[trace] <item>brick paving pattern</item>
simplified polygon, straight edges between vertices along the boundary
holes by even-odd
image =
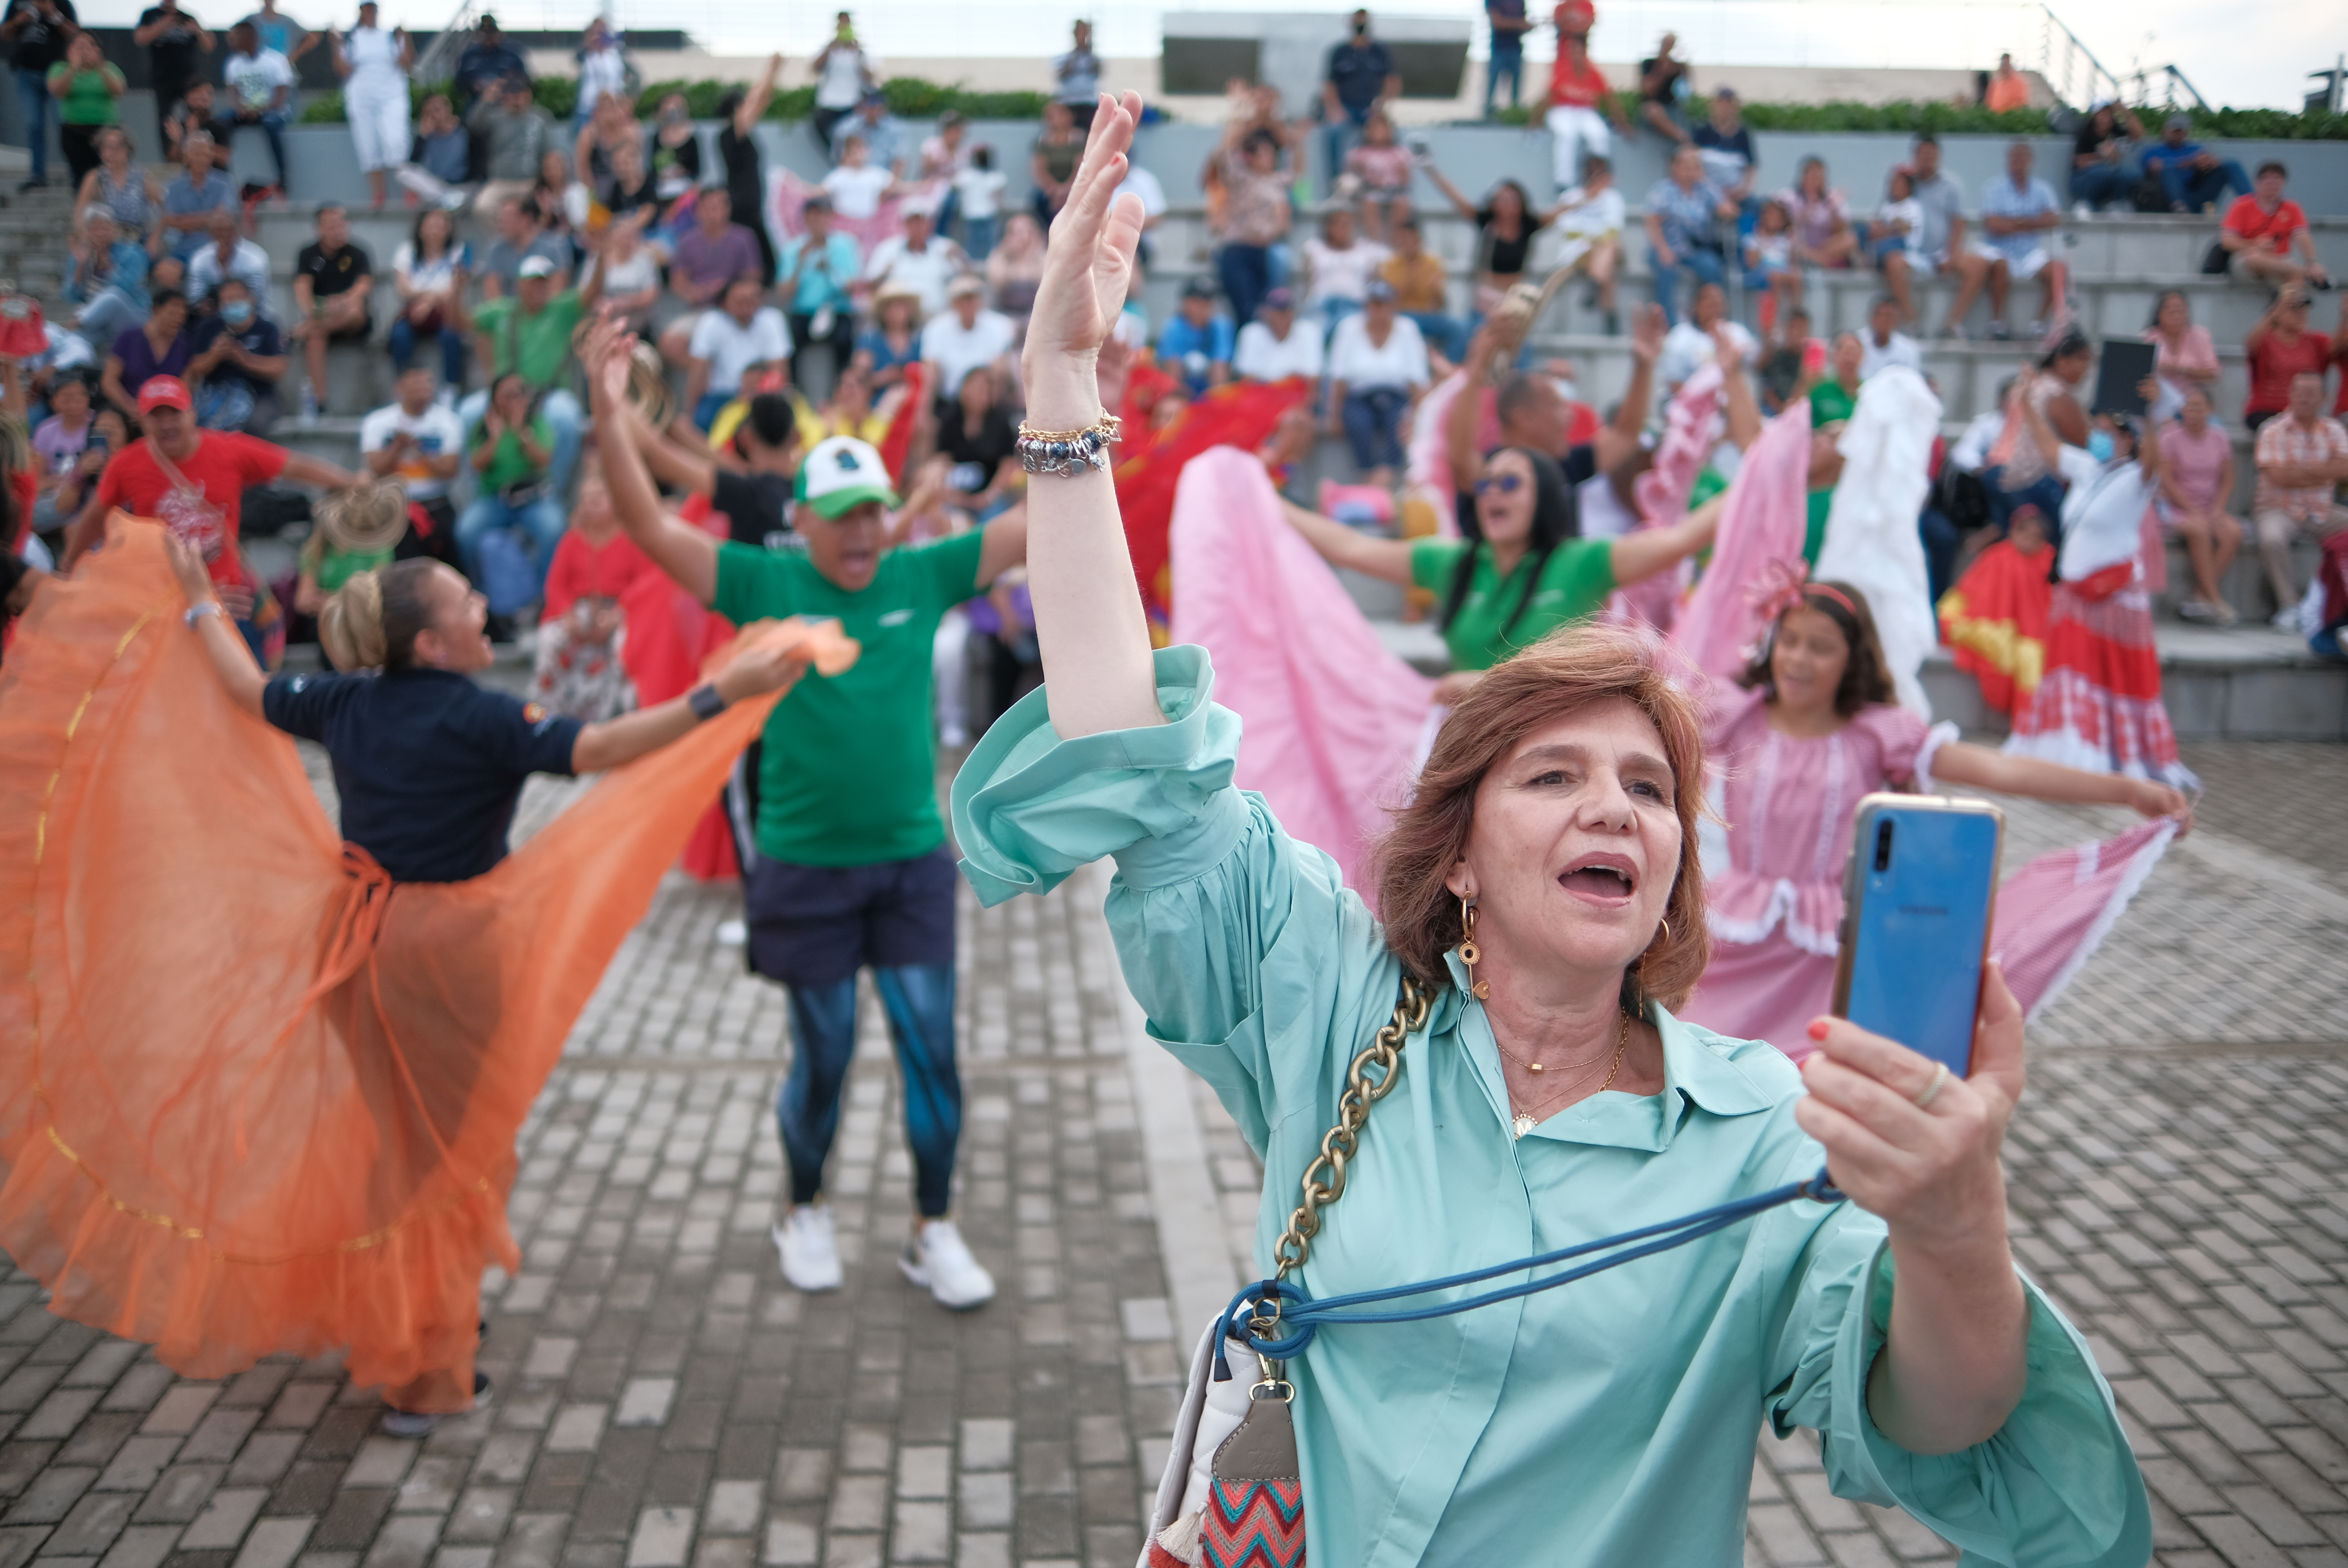
[[[829,1182],[849,1278],[837,1297],[803,1298],[780,1282],[768,1236],[785,1184],[770,1110],[787,1057],[782,998],[715,938],[736,896],[673,879],[623,948],[521,1135],[512,1218],[523,1266],[485,1291],[494,1400],[417,1441],[380,1436],[375,1394],[347,1386],[335,1358],[266,1363],[221,1384],[181,1381],[139,1348],[48,1316],[34,1281],[0,1266],[0,1568],[722,1568],[947,1563],[971,1568],[1126,1568],[1166,1441],[1189,1326],[1176,1323],[1130,1061],[1134,1029],[1085,890],[982,913],[964,894],[962,1005],[967,1108],[957,1214],[1001,1290],[989,1307],[950,1315],[902,1282],[894,1261],[912,1217],[893,1069],[877,1009],[869,1005]],[[2034,1090],[2012,1134],[2010,1166],[2017,1252],[2096,1344],[2153,1489],[2160,1563],[2177,1568],[2348,1565],[2348,1047],[2341,1044],[2348,909],[2338,748],[2199,747],[2204,778],[2262,794],[2245,818],[2215,813],[2165,861],[2104,952],[2034,1031]],[[1952,1561],[1954,1553],[1904,1516],[1831,1498],[1808,1436],[1764,1440],[1753,1479],[1747,1563],[1787,1565]],[[1210,1093],[1190,1082],[1198,1165],[1235,1273],[1248,1273],[1260,1169]],[[2104,813],[2016,806],[2008,859],[2110,830]],[[2238,826],[2274,802],[2322,801],[2310,851]],[[523,825],[543,821],[580,786],[541,781],[524,798]]]

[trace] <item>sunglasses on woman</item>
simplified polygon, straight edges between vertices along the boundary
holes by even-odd
[[[1472,486],[1472,493],[1478,497],[1496,492],[1504,495],[1514,494],[1524,483],[1522,477],[1515,474],[1507,474],[1478,478]]]

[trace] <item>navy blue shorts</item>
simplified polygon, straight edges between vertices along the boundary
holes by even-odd
[[[956,862],[943,845],[927,855],[908,860],[844,867],[808,866],[758,857],[751,866],[746,886],[747,956],[752,971],[787,985],[819,987],[851,978],[862,968],[953,965],[955,954]]]

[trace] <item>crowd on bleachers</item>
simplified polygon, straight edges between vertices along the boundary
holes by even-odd
[[[363,4],[354,28],[311,33],[269,6],[230,27],[218,86],[201,75],[215,38],[170,0],[142,17],[172,174],[160,179],[113,114],[123,84],[61,0],[10,0],[20,88],[58,107],[75,193],[63,319],[24,368],[42,469],[31,519],[68,560],[117,496],[97,461],[144,429],[157,387],[196,430],[237,439],[357,417],[365,468],[406,481],[417,531],[395,548],[441,553],[482,583],[501,622],[541,607],[589,436],[572,343],[590,315],[616,313],[655,348],[677,397],[671,436],[749,474],[831,434],[901,438],[895,459],[940,506],[980,522],[1017,497],[1018,350],[1053,220],[1084,147],[1102,67],[1083,22],[1056,59],[1041,125],[1025,147],[987,146],[953,112],[919,138],[897,122],[849,13],[807,69],[829,171],[813,182],[785,175],[777,212],[756,135],[783,77],[782,56],[718,105],[712,166],[682,94],[643,119],[624,41],[595,24],[578,44],[578,112],[561,126],[537,103],[527,60],[481,17],[450,87],[408,116],[413,44]],[[1658,378],[1664,395],[1728,337],[1760,372],[1772,410],[1812,393],[1814,415],[1888,364],[1922,370],[1920,279],[1956,284],[1937,336],[1957,339],[1985,294],[1993,339],[2007,339],[2009,291],[2034,282],[2042,412],[2066,442],[2088,441],[2067,269],[2054,231],[2074,215],[2021,141],[1973,201],[1923,135],[1872,206],[1838,190],[1822,160],[1764,171],[1732,87],[1698,95],[1669,35],[1642,66],[1633,118],[1588,58],[1588,0],[1556,6],[1557,61],[1532,107],[1552,136],[1560,192],[1545,205],[1513,179],[1468,191],[1392,118],[1402,78],[1365,11],[1332,47],[1307,119],[1270,87],[1232,83],[1223,135],[1198,175],[1213,249],[1163,322],[1148,321],[1138,282],[1117,336],[1153,354],[1189,398],[1231,381],[1308,380],[1319,429],[1344,440],[1359,479],[1395,487],[1420,401],[1468,358],[1478,327],[1519,284],[1576,285],[1608,334],[1621,334],[1626,267],[1642,255],[1666,325]],[[2245,171],[2196,144],[2181,116],[2150,139],[2131,112],[2106,105],[2083,121],[2067,192],[2081,210],[2125,198],[2141,209],[2221,210],[2209,270],[2278,292],[2247,343],[2251,395],[2241,411],[2212,409],[2216,354],[2179,294],[2148,325],[2167,393],[2154,417],[2259,426],[2260,498],[2247,521],[2227,514],[2226,473],[2207,464],[2161,510],[2194,551],[2193,617],[2231,621],[2218,579],[2246,533],[2262,547],[2281,622],[2299,601],[2289,544],[2339,523],[2322,477],[2348,477],[2348,438],[2321,407],[2331,364],[2348,358],[2348,310],[2330,334],[2308,323],[2308,290],[2330,284],[2281,164]],[[255,220],[281,192],[294,59],[328,49],[373,208],[403,201],[413,229],[390,258],[374,256],[331,204],[292,263],[291,311],[281,320]],[[1989,438],[1936,455],[1936,498],[1967,473],[1972,489],[1922,519],[1937,592],[1954,576],[1969,525],[2004,531],[2018,507],[2058,516],[2061,478],[2036,463],[2010,406]],[[1832,345],[1809,340],[1807,298],[1821,275],[1855,271],[1880,278],[1869,328]],[[1429,247],[1411,191],[1421,173],[1474,238],[1465,289]],[[381,347],[398,393],[383,407],[336,406],[335,353]],[[1641,134],[1672,142],[1668,171],[1632,210],[1612,179],[1613,139]],[[234,186],[221,166],[240,126],[266,133],[280,186]],[[1127,179],[1153,231],[1169,210],[1159,181],[1137,164]],[[788,506],[772,491],[763,517],[734,522],[747,538],[786,533]],[[1521,0],[1493,0],[1495,40],[1531,31]],[[1304,154],[1318,133],[1328,182],[1310,190]],[[1012,201],[1004,169],[1024,157],[1033,194]],[[395,308],[376,309],[386,261]],[[1571,394],[1570,366],[1538,366]]]

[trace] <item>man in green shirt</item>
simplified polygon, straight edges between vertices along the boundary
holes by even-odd
[[[555,496],[564,496],[581,448],[583,410],[565,383],[572,360],[572,337],[580,322],[591,313],[602,292],[602,269],[598,267],[582,288],[557,291],[554,264],[541,256],[521,262],[515,295],[487,301],[468,313],[461,287],[452,292],[457,329],[475,334],[478,353],[491,367],[492,380],[516,371],[542,395],[539,407],[554,434],[554,444],[548,480]],[[486,389],[469,394],[458,407],[458,415],[469,432],[482,419],[490,395]]]
[[[829,1211],[818,1201],[855,1039],[859,970],[872,968],[903,1073],[906,1133],[915,1166],[916,1232],[899,1262],[906,1276],[951,1308],[976,1307],[994,1288],[947,1216],[961,1113],[953,1027],[955,866],[936,803],[931,655],[941,617],[1025,558],[1025,511],[1014,507],[983,528],[923,546],[890,548],[888,510],[898,504],[880,456],[864,441],[837,436],[816,445],[801,465],[794,526],[804,552],[723,542],[664,513],[641,457],[655,433],[627,404],[628,340],[613,325],[591,333],[584,354],[613,510],[632,540],[685,590],[736,623],[796,615],[837,618],[862,648],[858,663],[841,675],[803,682],[769,719],[762,739],[754,853],[746,856],[745,897],[750,967],[788,987],[795,1053],[777,1112],[791,1180],[791,1208],[774,1234],[787,1279],[804,1291],[838,1288],[841,1276]]]

